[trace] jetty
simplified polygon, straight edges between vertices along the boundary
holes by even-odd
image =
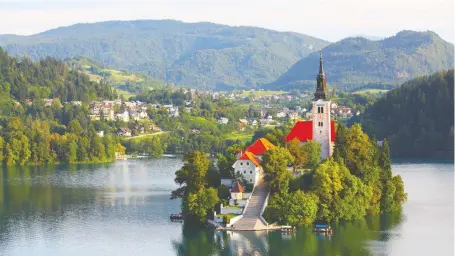
[[[255,231],[272,230],[276,230],[282,228],[279,226],[269,225],[262,217],[263,210],[268,199],[269,190],[266,184],[262,180],[255,188],[244,213],[243,214],[242,218],[237,221],[229,227],[218,227],[217,230],[243,231]]]

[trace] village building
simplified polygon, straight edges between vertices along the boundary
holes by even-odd
[[[248,121],[245,119],[239,119],[237,122],[237,126],[239,130],[244,131],[246,126],[248,125]]]
[[[225,117],[222,117],[220,118],[216,121],[220,124],[227,124],[229,121],[229,119]]]
[[[124,122],[129,122],[130,116],[128,111],[126,110],[122,110],[118,112],[115,115],[116,119],[120,120]]]
[[[231,199],[238,200],[242,200],[243,198],[244,188],[242,186],[239,182],[235,182],[230,192],[231,194]]]
[[[132,134],[130,129],[128,128],[119,128],[117,131],[117,135],[126,137],[130,137]]]
[[[320,157],[325,158],[330,157],[333,153],[334,144],[336,135],[335,128],[335,124],[333,120],[331,120],[331,102],[328,96],[326,85],[326,78],[323,67],[322,54],[320,55],[320,62],[319,73],[317,77],[317,84],[314,96],[311,113],[312,119],[311,121],[298,121],[294,126],[286,138],[286,143],[294,139],[298,139],[300,142],[305,143],[311,140],[315,141],[321,144],[321,152]]]
[[[262,159],[262,155],[267,151],[275,146],[265,138],[262,138],[257,140],[251,145],[244,150],[240,151],[237,156],[237,161],[233,164],[234,172],[239,175],[243,175],[246,180],[254,185],[256,185],[261,178],[262,178],[263,172],[261,164]]]
[[[286,117],[286,112],[284,111],[279,111],[278,113],[277,111],[276,117],[278,118],[282,118]]]

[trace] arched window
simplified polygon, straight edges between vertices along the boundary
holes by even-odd
[[[321,110],[321,113],[324,113],[323,109],[325,108],[321,107],[320,106]]]

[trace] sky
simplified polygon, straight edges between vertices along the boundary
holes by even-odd
[[[0,34],[10,34],[29,35],[34,34],[58,27],[71,25],[77,23],[88,23],[111,20],[160,19],[173,19],[188,22],[197,22],[206,21],[234,26],[256,26],[281,31],[290,31],[297,32],[334,42],[349,36],[360,35],[379,37],[389,37],[404,29],[420,31],[430,30],[436,32],[444,39],[454,43],[454,0],[295,0],[144,0],[94,0],[90,1],[86,0],[0,0]]]

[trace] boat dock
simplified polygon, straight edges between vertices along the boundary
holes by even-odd
[[[229,227],[218,227],[217,230],[244,231],[257,231],[276,230],[281,228],[280,226],[276,226],[270,225],[264,221],[261,217],[261,211],[263,206],[267,199],[268,189],[265,183],[260,182],[255,188],[253,193],[249,201],[248,206],[244,213],[242,218]]]

